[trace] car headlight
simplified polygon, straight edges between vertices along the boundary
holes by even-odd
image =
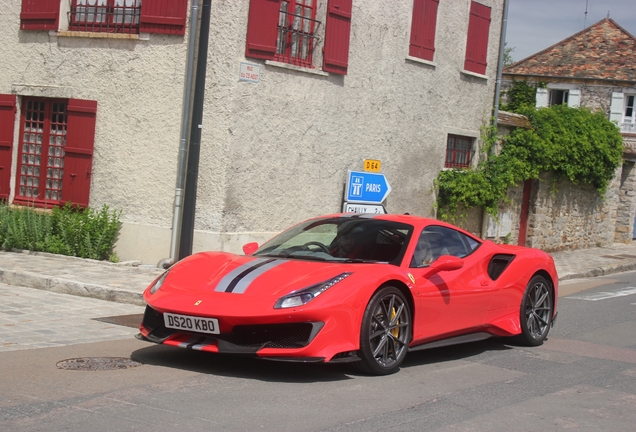
[[[279,299],[274,306],[274,308],[286,308],[302,306],[312,300],[325,291],[352,274],[351,272],[345,272],[331,279],[291,293]]]
[[[164,282],[169,272],[169,270],[165,271],[160,277],[156,279],[154,283],[150,286],[149,291],[151,295],[153,294],[160,289]]]

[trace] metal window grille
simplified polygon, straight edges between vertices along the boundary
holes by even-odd
[[[316,31],[320,24],[315,18],[316,9],[315,0],[291,0],[287,1],[283,0],[280,5],[278,28],[277,48],[275,58],[278,61],[304,67],[312,68],[312,55],[316,40]]]
[[[448,136],[445,166],[447,168],[465,168],[470,166],[472,154],[473,138],[449,134]]]
[[[16,201],[42,202],[56,204],[62,201],[62,183],[64,164],[64,148],[66,143],[67,121],[67,103],[61,101],[37,99],[25,99],[24,104],[24,111],[21,132],[21,142],[19,160],[19,185],[16,196]]]
[[[139,24],[141,9],[141,0],[72,0],[71,7],[69,14],[69,29],[78,31],[120,33],[133,34],[139,33]]]

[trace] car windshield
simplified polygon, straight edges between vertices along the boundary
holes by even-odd
[[[288,229],[261,246],[253,255],[258,256],[292,258],[316,261],[365,263],[372,262],[379,262],[399,265],[403,257],[413,230],[411,225],[385,220],[354,217],[336,217],[307,221]]]

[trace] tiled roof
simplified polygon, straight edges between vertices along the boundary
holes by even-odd
[[[503,74],[544,76],[570,78],[605,79],[628,81],[636,81],[636,38],[621,27],[614,20],[606,18],[550,47],[504,68]]]

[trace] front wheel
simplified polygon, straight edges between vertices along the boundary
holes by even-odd
[[[530,346],[537,346],[542,344],[547,337],[550,328],[553,311],[553,302],[551,284],[542,276],[537,275],[531,279],[524,294],[520,309],[520,316],[522,333],[519,338],[523,344]]]
[[[381,289],[373,296],[366,309],[362,321],[359,356],[362,360],[354,364],[363,372],[374,375],[386,375],[396,372],[406,355],[411,337],[411,314],[409,305],[404,295],[397,288],[388,286]]]

